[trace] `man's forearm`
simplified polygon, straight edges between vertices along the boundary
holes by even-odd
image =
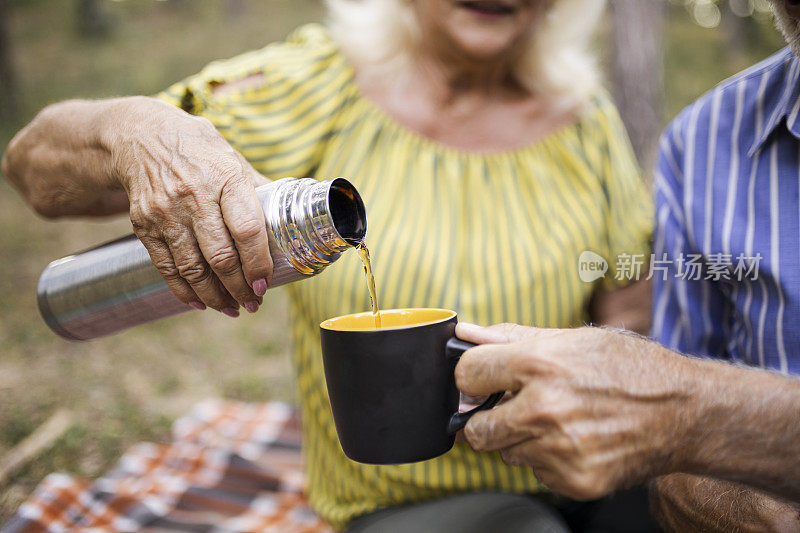
[[[69,215],[105,215],[127,211],[127,197],[118,177],[114,157],[115,144],[122,144],[126,132],[137,127],[137,113],[143,117],[152,117],[153,113],[147,109],[158,109],[158,102],[144,96],[97,101],[68,101],[52,105],[45,109],[10,142],[2,161],[2,174],[20,190],[26,199],[39,213],[49,217]]]
[[[796,531],[800,526],[799,506],[788,503],[742,485],[730,482],[684,474],[673,474],[657,478],[651,485],[651,505],[658,521],[668,531],[748,532],[777,531]]]
[[[499,451],[507,462],[539,467],[539,479],[555,490],[574,498],[594,498],[665,475],[684,473],[741,483],[794,502],[800,502],[800,379],[755,369],[737,367],[723,362],[684,357],[654,342],[602,328],[543,329],[507,324],[487,328],[461,323],[456,330],[459,337],[481,345],[466,352],[455,369],[456,382],[462,393],[484,395],[499,390],[513,390],[514,397],[497,408],[474,415],[465,429],[466,438],[477,451]]]
[[[696,388],[690,401],[694,403],[688,416],[693,418],[681,443],[676,443],[678,464],[671,465],[674,471],[714,477],[748,485],[795,502],[800,502],[800,389],[800,380],[764,371],[742,368],[722,363],[694,360],[690,386]]]

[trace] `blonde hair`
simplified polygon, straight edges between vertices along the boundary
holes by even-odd
[[[595,57],[588,50],[592,36],[605,7],[605,0],[554,0],[548,8],[546,14],[532,31],[530,42],[515,67],[514,74],[517,81],[534,94],[541,95],[551,100],[553,104],[566,107],[578,107],[586,103],[598,89],[600,76]],[[326,0],[328,11],[328,25],[332,38],[354,64],[380,65],[390,72],[399,62],[410,58],[420,38],[420,29],[409,0]]]

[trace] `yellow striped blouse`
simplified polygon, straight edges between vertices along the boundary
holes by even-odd
[[[173,86],[159,97],[192,113],[207,117],[259,172],[269,177],[346,177],[354,183],[367,205],[370,245],[381,307],[437,307],[455,309],[462,320],[482,324],[509,322],[552,327],[578,326],[587,320],[587,303],[595,289],[614,286],[613,267],[604,281],[585,283],[578,278],[578,255],[588,249],[610,258],[649,251],[651,206],[615,108],[606,96],[599,93],[577,121],[524,148],[488,154],[470,153],[439,145],[400,125],[359,93],[353,70],[321,25],[306,25],[284,41],[227,61],[211,63],[199,74]],[[311,506],[337,528],[356,516],[383,507],[478,490],[528,493],[543,490],[528,468],[506,466],[497,453],[477,453],[461,442],[442,457],[414,464],[390,466],[363,465],[348,460],[339,447],[326,392],[317,326],[325,318],[369,309],[368,292],[355,252],[347,254],[317,277],[290,286],[294,364],[304,425],[304,446]],[[214,94],[213,86],[254,75],[263,73],[262,85]]]

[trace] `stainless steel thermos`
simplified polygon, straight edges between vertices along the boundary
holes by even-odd
[[[83,252],[54,261],[46,267],[39,280],[37,295],[40,312],[51,329],[62,337],[73,340],[85,340],[104,336],[135,326],[192,310],[173,295],[153,264],[145,247],[133,234]],[[284,178],[256,188],[266,221],[274,272],[271,287],[280,285],[315,275],[338,258],[343,251],[363,240],[367,229],[366,211],[362,199],[351,183],[341,177],[326,181],[307,179]]]

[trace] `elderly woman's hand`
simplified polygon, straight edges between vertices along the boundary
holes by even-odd
[[[465,352],[456,368],[456,382],[462,393],[484,395],[503,390],[514,392],[513,398],[496,408],[475,414],[465,428],[465,436],[474,449],[481,451],[500,450],[503,458],[509,464],[532,466],[537,478],[554,491],[576,499],[594,499],[620,488],[632,486],[668,470],[681,440],[682,412],[688,408],[688,392],[683,390],[677,377],[686,371],[682,363],[690,361],[642,338],[597,328],[554,330],[503,324],[486,328],[460,323],[455,333],[463,339],[482,344]]]
[[[127,193],[130,205],[130,217],[136,234],[146,247],[154,263],[174,294],[183,302],[201,309],[207,305],[230,316],[237,316],[240,303],[250,312],[255,312],[271,280],[272,265],[264,216],[255,191],[255,186],[267,182],[222,136],[207,119],[195,117],[154,99],[142,98],[133,106],[126,106],[127,115],[119,118],[126,126],[118,129],[112,145],[120,148],[113,156],[114,172]]]

